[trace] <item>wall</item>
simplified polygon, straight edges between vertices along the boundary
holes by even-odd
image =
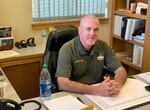
[[[23,39],[26,39],[32,36],[36,38],[36,41],[40,42],[39,36],[39,32],[37,31],[33,31],[31,26],[32,20],[32,0],[1,0],[0,7],[1,7],[0,14],[1,18],[0,19],[0,26],[12,26],[14,38],[15,38],[15,41],[19,41]]]
[[[12,26],[13,32],[14,37],[15,41],[19,41],[23,39],[25,39],[25,40],[30,37],[35,37],[36,44],[37,43],[41,43],[41,41],[40,32],[42,31],[32,30],[31,24],[32,22],[32,0],[1,0],[0,7],[1,7],[0,14],[0,26]],[[100,31],[100,35],[102,36],[99,38],[109,43],[110,29],[110,24],[105,24],[101,26]]]

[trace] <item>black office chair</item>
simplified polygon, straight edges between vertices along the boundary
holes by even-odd
[[[78,31],[77,28],[63,28],[65,29],[60,29],[50,32],[48,38],[45,51],[44,54],[44,60],[43,58],[44,62],[42,63],[46,63],[48,65],[48,69],[50,73],[52,82],[52,91],[50,92],[54,93],[59,91],[58,88],[57,81],[55,77],[55,74],[57,66],[57,62],[59,50],[62,46],[63,44],[72,39],[78,35]]]

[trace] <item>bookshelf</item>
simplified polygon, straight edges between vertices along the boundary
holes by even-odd
[[[149,35],[150,31],[150,0],[134,0],[135,3],[140,2],[147,3],[148,5],[148,7],[146,15],[137,14],[135,13],[131,13],[131,12],[126,10],[126,1],[128,0],[112,0],[112,15],[111,22],[112,20],[111,29],[111,33],[110,42],[111,46],[114,50],[117,56],[123,65],[126,69],[129,75],[131,75],[138,74],[138,73],[150,71],[150,33]],[[120,37],[122,36],[115,35],[114,32],[115,28],[114,30],[115,21],[115,17],[116,15],[128,17],[135,19],[140,19],[145,21],[145,34],[144,43],[141,43],[134,40],[125,40]],[[133,63],[133,57],[135,56],[134,51],[134,46],[136,45],[142,47],[143,47],[142,62],[141,60],[142,64],[140,66]],[[133,3],[133,0],[129,0],[132,1]],[[128,5],[130,5],[129,3]]]

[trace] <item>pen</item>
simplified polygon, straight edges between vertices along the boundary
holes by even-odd
[[[78,100],[84,104],[85,104],[81,99],[80,97],[77,97]]]

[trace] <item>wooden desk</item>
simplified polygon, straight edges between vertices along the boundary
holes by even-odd
[[[72,96],[76,97],[80,97],[85,104],[89,105],[93,104],[91,105],[95,105],[94,106],[97,110],[101,110],[101,108],[100,108],[94,103],[86,97],[84,95],[80,94],[71,93],[67,92],[57,92],[59,93],[52,94],[51,98],[53,99],[56,98],[67,95],[71,94]],[[6,94],[7,92],[6,98],[12,99],[18,102],[19,104],[21,100],[20,99],[16,92],[15,92],[13,87],[12,86],[9,82],[7,78],[5,80],[9,83],[9,87],[8,85],[6,92],[7,90]],[[22,108],[22,110],[32,110],[36,108],[38,106],[33,103],[31,104],[25,104]],[[150,106],[150,103],[149,105],[143,106],[137,109],[133,109],[136,110],[149,110]],[[38,97],[36,98],[31,98],[38,101],[40,101],[40,98]],[[47,110],[43,105],[41,110]]]
[[[2,69],[0,67],[0,71],[3,73],[4,77],[4,80],[2,80],[8,83],[8,84],[6,88],[5,95],[4,99],[5,98],[12,99],[18,102],[21,102],[21,100],[18,95],[9,81],[5,75]]]
[[[58,93],[52,94],[52,99],[63,96],[71,94],[72,96],[76,97],[80,97],[85,104],[90,105],[95,105],[93,106],[97,109],[95,110],[103,110],[94,103],[86,97],[85,96],[81,94],[77,94],[65,92],[60,92]],[[150,106],[150,103],[149,105],[143,106],[142,106],[138,108],[132,109],[135,110],[149,110]],[[27,110],[28,109],[24,109],[25,108],[31,109],[35,109],[36,107],[37,106],[33,104],[31,105],[25,105],[23,108],[23,109],[23,110]],[[40,101],[40,100],[39,96],[38,98],[32,98],[35,100]],[[43,105],[41,110],[47,110]],[[128,110],[130,110],[129,108]],[[63,102],[62,103],[63,105]]]
[[[101,110],[97,105],[88,99],[88,98],[81,94],[78,94],[66,92],[60,92],[52,94],[51,98],[53,99],[56,98],[67,95],[71,94],[72,96],[76,97],[80,97],[85,104],[89,105],[93,104],[91,105],[95,105],[94,106],[97,110]],[[36,108],[38,106],[35,104],[26,104],[23,108],[22,106],[23,110],[27,110],[27,108],[31,110]],[[40,98],[38,96],[37,98],[33,98],[31,99],[36,100],[40,102]],[[43,105],[41,110],[47,110]],[[63,102],[62,103],[63,105]]]
[[[14,48],[13,50],[19,53],[20,55],[7,58],[1,59],[0,60],[0,66],[3,70],[9,80],[14,88],[21,99],[22,100],[23,100],[39,96],[39,76],[41,71],[41,67],[43,59],[43,55],[45,48],[45,44],[40,44],[35,47],[31,47],[20,49]]]

